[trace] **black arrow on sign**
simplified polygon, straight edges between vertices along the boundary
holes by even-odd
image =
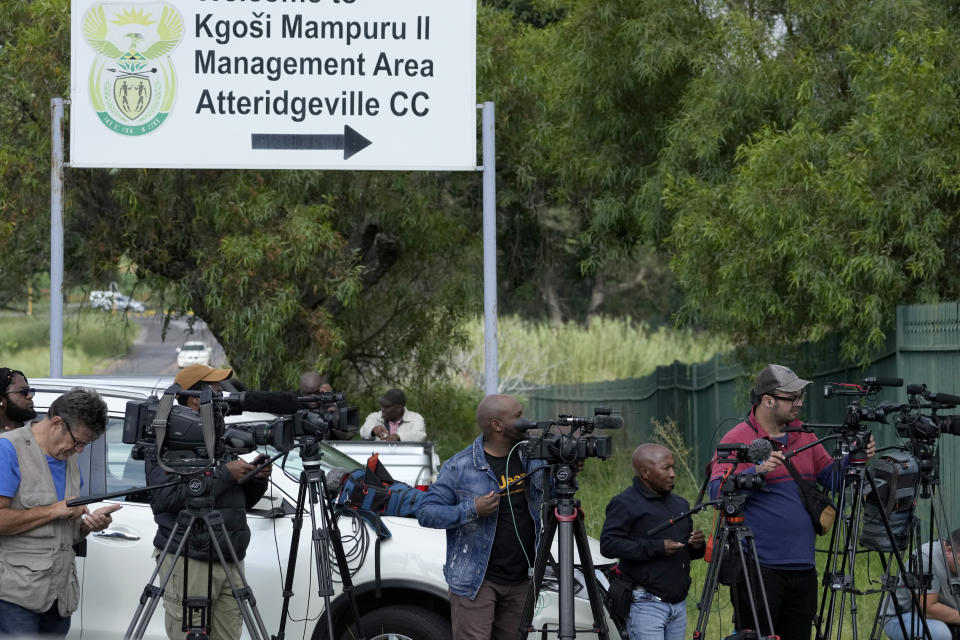
[[[362,136],[350,127],[345,125],[343,134],[252,134],[252,150],[343,150],[344,161],[371,144],[371,141]]]

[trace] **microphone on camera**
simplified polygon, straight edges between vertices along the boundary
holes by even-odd
[[[521,416],[513,426],[520,431],[525,431],[531,429],[549,430],[552,426],[569,426],[574,428],[601,429],[621,429],[624,425],[624,420],[622,416],[604,415],[596,415],[592,417],[579,417],[562,415],[556,419],[533,422]]]
[[[296,413],[301,407],[298,396],[291,392],[272,392],[246,391],[226,398],[228,403],[238,405],[241,409],[246,411],[261,412],[287,415]]]
[[[599,429],[620,429],[624,427],[624,420],[622,416],[606,415],[599,415],[595,417],[595,426]]]
[[[869,377],[864,379],[864,383],[867,385],[875,385],[881,387],[903,387],[903,378],[873,377]]]
[[[756,464],[760,464],[770,457],[773,451],[773,446],[771,442],[764,438],[757,438],[750,442],[747,448],[747,454],[750,460]]]
[[[960,396],[944,393],[930,393],[927,397],[931,402],[955,405],[960,404]]]

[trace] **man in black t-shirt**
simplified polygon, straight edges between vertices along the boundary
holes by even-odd
[[[418,521],[424,526],[447,529],[447,550],[444,574],[449,587],[454,640],[513,640],[517,637],[528,586],[528,575],[534,561],[543,488],[542,461],[526,459],[515,445],[522,440],[529,423],[522,415],[522,406],[516,399],[505,395],[491,395],[483,399],[477,409],[477,424],[482,434],[471,445],[445,462],[436,483],[432,485],[418,512]]]
[[[497,479],[500,487],[499,505],[497,511],[497,525],[493,545],[495,553],[491,553],[486,572],[485,579],[504,585],[523,583],[525,589],[528,576],[528,569],[533,564],[535,537],[534,523],[531,517],[525,490],[525,475],[519,453],[515,452],[510,458],[510,474],[506,473],[507,457],[498,457],[485,452],[486,460]]]

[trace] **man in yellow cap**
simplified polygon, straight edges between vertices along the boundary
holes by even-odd
[[[208,385],[215,394],[222,391],[220,383],[232,376],[232,369],[218,369],[202,364],[195,364],[184,368],[177,375],[173,381],[184,390],[198,390]],[[196,396],[190,396],[178,395],[178,400],[180,404],[199,412],[200,398]]]
[[[239,606],[231,590],[226,570],[238,584],[251,532],[246,522],[246,510],[252,508],[265,493],[272,466],[267,464],[255,477],[241,485],[238,481],[255,467],[256,461],[252,464],[227,453],[221,464],[212,471],[214,506],[222,516],[227,538],[236,553],[241,565],[209,563],[211,548],[208,536],[195,536],[188,540],[184,553],[189,559],[188,570],[184,570],[184,557],[166,555],[160,569],[163,575],[173,566],[173,573],[164,591],[165,627],[169,639],[182,639],[186,630],[198,626],[201,622],[194,613],[191,619],[184,620],[184,598],[206,596],[208,592],[208,575],[210,593],[207,616],[210,640],[225,640],[241,637],[241,619]],[[154,557],[158,558],[170,538],[174,538],[170,548],[176,549],[183,538],[183,530],[175,527],[180,513],[185,507],[188,494],[186,485],[180,484],[150,492],[150,502],[158,528],[154,541]],[[220,392],[220,383],[232,375],[232,369],[215,369],[206,365],[197,364],[181,369],[174,381],[185,390],[200,390],[208,386],[215,392]],[[164,484],[172,479],[168,473],[149,458],[145,464],[148,484]],[[198,412],[200,408],[200,397],[178,395],[178,403]],[[223,546],[225,542],[217,533],[218,542]],[[184,591],[184,573],[188,575]]]

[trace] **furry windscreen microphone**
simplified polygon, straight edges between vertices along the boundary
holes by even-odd
[[[753,463],[760,464],[766,460],[773,453],[773,447],[771,442],[764,438],[755,438],[748,446],[748,456]]]

